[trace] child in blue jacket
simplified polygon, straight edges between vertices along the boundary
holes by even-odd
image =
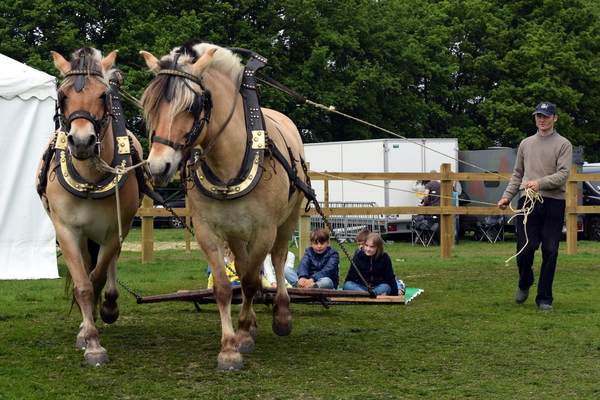
[[[339,255],[337,251],[330,246],[329,234],[325,229],[317,228],[311,232],[310,237],[311,247],[307,248],[303,257],[298,266],[297,272],[292,268],[285,268],[287,281],[294,287],[303,288],[308,288],[337,289],[339,282]]]

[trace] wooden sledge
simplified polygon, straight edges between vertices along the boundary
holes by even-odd
[[[317,289],[287,288],[291,303],[319,303],[327,308],[331,304],[335,305],[352,304],[405,304],[405,295],[395,296],[381,296],[374,298],[370,298],[368,292],[343,290],[325,289]],[[169,301],[192,301],[195,305],[216,303],[213,293],[213,289],[197,290],[179,291],[174,293],[141,297],[137,298],[137,304],[153,303]],[[277,288],[268,287],[264,287],[258,291],[254,298],[253,304],[258,304],[273,305]],[[233,291],[232,304],[242,304],[241,286],[232,286]]]

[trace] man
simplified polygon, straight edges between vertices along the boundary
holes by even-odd
[[[423,206],[440,207],[440,200],[441,186],[440,181],[435,180],[431,180],[425,184],[425,188],[423,196]],[[425,218],[429,226],[432,230],[437,222],[439,227],[439,215],[436,214],[434,215],[429,214]],[[440,244],[439,235],[439,229],[436,228],[433,234],[436,241]],[[437,170],[431,170],[430,173],[435,174]]]
[[[515,295],[515,302],[522,305],[529,297],[529,289],[534,283],[533,265],[535,252],[541,243],[542,247],[542,261],[536,299],[537,307],[544,312],[553,310],[552,286],[555,273],[559,242],[561,238],[564,219],[566,191],[566,182],[569,176],[572,162],[572,144],[554,129],[554,125],[558,119],[556,108],[552,103],[543,102],[537,105],[533,113],[538,130],[536,134],[525,139],[520,144],[512,177],[501,199],[498,203],[498,207],[504,210],[517,193],[528,189],[542,197],[535,201],[533,209],[524,225],[524,215],[519,214],[516,218],[517,242],[517,263],[519,275],[518,288]],[[518,202],[518,209],[522,209],[527,196],[522,195]]]
[[[441,186],[439,181],[435,180],[431,180],[425,184],[424,188],[425,188],[423,196],[423,203],[425,206],[429,206],[440,207],[440,190]],[[437,172],[433,169],[431,172],[433,174]]]

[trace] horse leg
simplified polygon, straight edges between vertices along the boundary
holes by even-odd
[[[236,257],[236,269],[239,263],[239,269],[238,274],[241,274],[243,301],[242,308],[238,317],[238,323],[236,333],[238,350],[242,353],[249,353],[253,351],[254,347],[254,342],[258,335],[256,316],[253,306],[253,301],[256,293],[260,287],[260,270],[267,254],[272,245],[272,240],[265,240],[262,238],[274,238],[274,234],[262,233],[256,237],[260,238],[253,243],[249,243],[247,246],[242,242],[230,242],[230,246]],[[250,254],[247,253],[247,248],[251,249]]]
[[[222,346],[221,350],[218,356],[218,363],[217,368],[220,370],[239,370],[243,368],[243,360],[242,356],[236,347],[236,336],[233,327],[231,317],[231,308],[232,290],[231,283],[223,272],[222,280],[216,277],[220,274],[213,269],[214,277],[214,296],[218,305],[221,318],[222,334],[221,342]]]
[[[286,336],[290,334],[293,328],[292,321],[292,316],[289,309],[290,299],[285,284],[284,267],[287,256],[289,239],[294,232],[298,219],[297,213],[293,213],[278,229],[276,240],[271,253],[273,265],[275,269],[277,284],[277,290],[274,302],[273,311],[272,328],[275,333],[280,336]]]
[[[196,238],[203,237],[203,243],[197,240],[206,256],[208,263],[211,268],[214,283],[213,294],[219,309],[221,320],[222,334],[221,341],[222,347],[218,357],[218,363],[217,368],[220,370],[239,370],[243,368],[243,360],[242,356],[236,347],[236,337],[233,327],[231,317],[231,310],[232,290],[231,283],[227,277],[225,271],[225,267],[223,259],[223,244],[214,238],[210,244],[207,238],[210,237],[210,233],[199,226],[196,230]]]
[[[87,245],[83,239],[70,237],[63,230],[59,228],[57,234],[63,255],[73,280],[73,295],[82,315],[82,322],[80,326],[80,331],[77,337],[76,347],[85,350],[84,356],[87,363],[91,365],[103,365],[109,363],[109,361],[106,350],[100,345],[98,331],[94,321],[95,317],[96,294],[93,285],[88,276],[86,269],[85,262],[89,262],[89,254],[84,262],[83,252],[87,252]]]
[[[117,301],[119,294],[116,284],[116,270],[117,262],[120,252],[118,238],[114,239],[108,245],[103,247],[98,263],[101,274],[96,280],[96,276],[92,276],[92,281],[97,294],[100,296],[103,288],[106,286],[104,295],[105,299],[100,309],[100,315],[103,322],[108,323],[113,323],[119,318],[119,307]]]

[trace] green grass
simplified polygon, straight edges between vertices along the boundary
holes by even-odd
[[[190,302],[169,302],[138,305],[132,295],[121,289],[121,316],[114,325],[99,323],[101,343],[107,350],[112,363],[103,367],[86,366],[82,352],[73,348],[80,319],[76,306],[70,313],[70,303],[64,297],[63,280],[0,281],[0,399],[362,399],[366,398],[389,399],[510,399],[599,398],[600,388],[597,377],[600,357],[600,308],[596,289],[600,284],[598,269],[600,248],[597,242],[579,241],[579,255],[567,256],[562,242],[554,288],[555,312],[539,312],[532,298],[522,305],[515,304],[513,298],[517,279],[515,262],[505,267],[505,260],[515,253],[514,237],[508,236],[507,242],[492,244],[462,240],[449,260],[439,258],[439,247],[414,247],[408,242],[390,244],[387,248],[397,274],[408,286],[423,288],[425,292],[407,305],[365,305],[323,306],[291,304],[295,327],[290,337],[277,337],[271,330],[270,307],[255,305],[260,332],[253,353],[244,356],[245,368],[237,372],[217,372],[216,358],[220,348],[220,320],[216,305],[203,305],[200,314]],[[200,251],[156,251],[154,263],[141,264],[141,253],[124,251],[119,262],[118,278],[141,295],[165,294],[182,289],[200,289],[206,286],[206,263]],[[157,241],[183,240],[183,230],[156,230]],[[343,279],[350,263],[344,259],[341,266]],[[139,240],[139,230],[134,230],[127,241]],[[234,318],[240,306],[232,306]],[[60,273],[64,275],[66,268],[61,262]]]

